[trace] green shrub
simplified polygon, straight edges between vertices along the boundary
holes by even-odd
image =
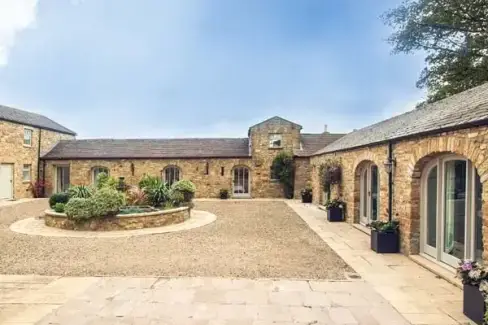
[[[83,185],[80,185],[76,186],[71,186],[68,191],[68,192],[70,199],[73,198],[89,198],[91,197],[93,193],[93,189],[90,187]]]
[[[146,191],[147,195],[148,202],[151,206],[158,207],[162,206],[165,202],[169,200],[170,196],[170,188],[166,183],[162,183],[160,182],[154,185],[148,186],[147,187],[143,189]]]
[[[64,213],[65,209],[65,204],[63,203],[56,203],[54,207],[54,211],[58,213]]]
[[[179,206],[184,202],[185,202],[185,195],[183,192],[171,189],[169,198],[174,207],[178,207]]]
[[[142,179],[139,182],[139,188],[144,189],[149,188],[153,188],[157,186],[163,182],[158,178],[153,176],[145,175],[144,175]]]
[[[96,181],[96,185],[97,189],[107,188],[116,189],[118,185],[118,182],[114,177],[110,176],[106,173],[102,172],[97,175]]]
[[[112,188],[105,187],[95,192],[92,198],[94,206],[94,210],[93,212],[94,216],[112,216],[117,214],[121,207],[125,205],[125,195]]]
[[[51,208],[55,208],[53,207],[57,204],[55,203],[62,203],[66,204],[69,200],[69,196],[68,193],[64,192],[60,192],[62,193],[56,193],[52,195],[51,196],[49,199],[49,204]]]
[[[185,192],[194,194],[196,190],[196,188],[194,184],[190,181],[186,180],[180,180],[172,185],[172,189],[175,191]]]
[[[93,199],[89,198],[74,198],[69,200],[69,201],[65,206],[65,212],[68,218],[78,221],[84,220],[88,220],[94,216],[94,204]]]
[[[282,185],[284,191],[285,197],[289,199],[293,198],[294,184],[295,169],[293,155],[292,153],[284,151],[278,153],[274,159],[271,167],[272,175],[277,178]]]

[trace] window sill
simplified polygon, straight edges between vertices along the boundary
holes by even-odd
[[[268,147],[269,150],[279,150],[284,149],[284,147]]]
[[[25,184],[31,183],[31,180],[23,180],[22,183]]]
[[[30,148],[32,148],[32,145],[23,144],[23,147]]]

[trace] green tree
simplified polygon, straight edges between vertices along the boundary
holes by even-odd
[[[476,86],[488,81],[488,0],[405,0],[402,4],[397,7],[386,12],[382,17],[385,23],[395,29],[388,39],[393,48],[393,53],[411,53],[419,51],[427,54],[425,61],[427,65],[423,70],[417,83],[417,88],[427,88],[428,92],[427,102],[433,102]]]

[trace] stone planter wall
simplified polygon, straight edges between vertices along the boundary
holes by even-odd
[[[76,222],[67,218],[66,214],[62,213],[57,213],[51,210],[45,210],[45,224],[48,226],[63,229],[85,231],[101,231],[130,230],[165,226],[173,224],[181,223],[190,218],[190,208],[186,207],[180,207],[180,208],[142,213],[126,214],[113,217],[103,218],[95,218],[82,222]]]

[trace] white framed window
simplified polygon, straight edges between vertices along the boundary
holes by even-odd
[[[163,181],[167,183],[171,186],[174,183],[180,180],[180,171],[178,167],[176,166],[167,166],[163,171],[162,175]]]
[[[282,148],[282,134],[269,134],[269,148]]]
[[[105,167],[96,167],[92,168],[92,183],[95,184],[98,176],[100,173],[104,173],[108,175],[110,175],[109,173],[109,169]]]
[[[24,128],[24,136],[23,145],[29,147],[33,146],[32,145],[32,143],[33,129],[28,128]]]
[[[22,174],[22,178],[23,182],[30,182],[31,180],[31,169],[32,165],[30,164],[23,164]]]

